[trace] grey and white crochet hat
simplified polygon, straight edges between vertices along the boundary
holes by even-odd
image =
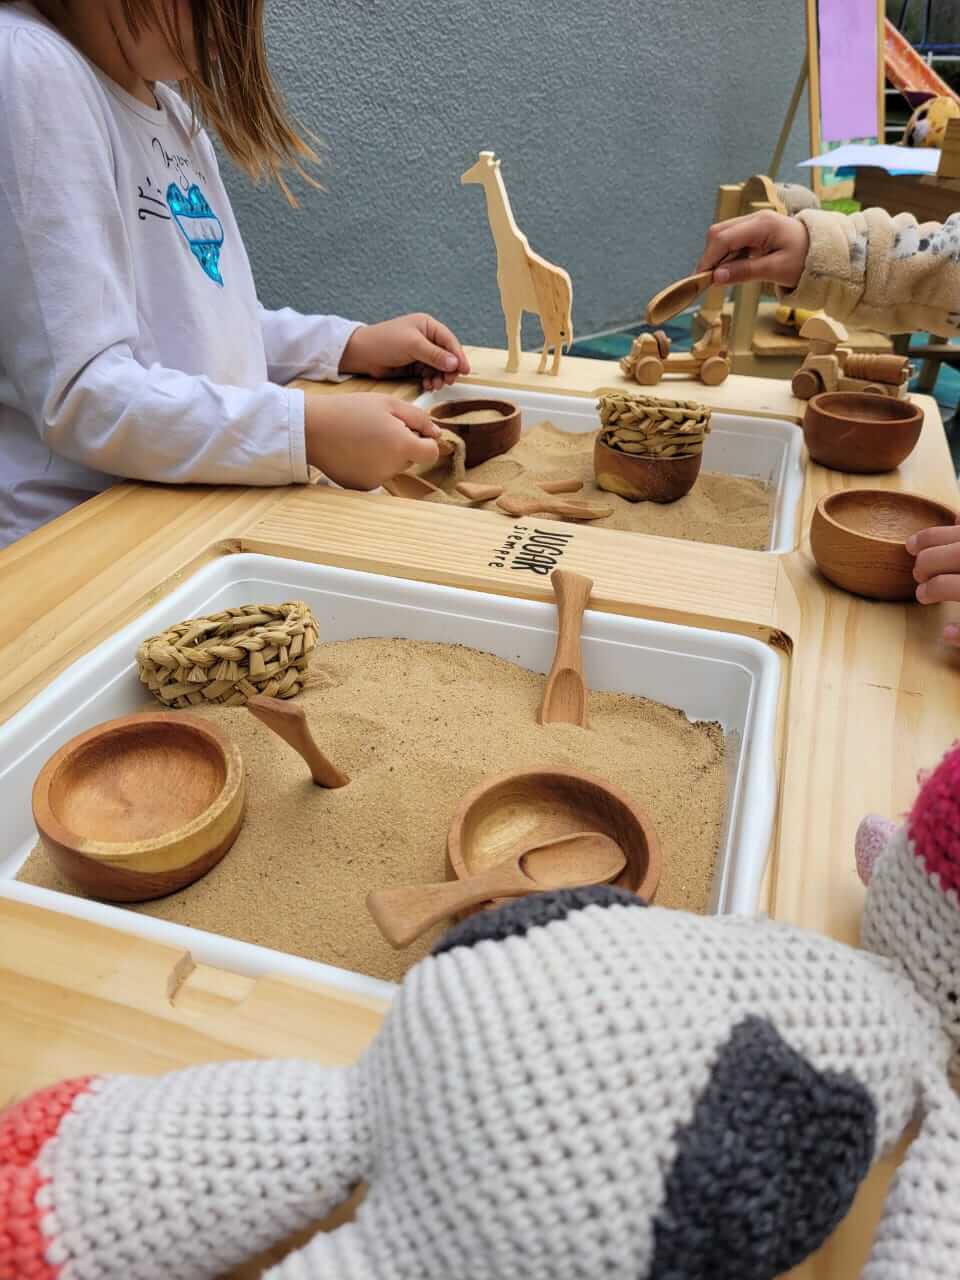
[[[4,1280],[210,1280],[327,1214],[361,1181],[367,1193],[354,1221],[305,1245],[268,1274],[275,1280],[771,1280],[813,1252],[844,1216],[864,1175],[920,1114],[923,1123],[890,1194],[865,1277],[878,1280],[955,1280],[960,1254],[960,1108],[944,1075],[956,1023],[944,1012],[956,967],[956,920],[928,905],[928,881],[893,876],[905,846],[894,841],[878,859],[868,897],[869,941],[886,954],[858,951],[789,925],[738,917],[706,918],[650,907],[611,887],[542,894],[478,915],[454,928],[408,976],[369,1052],[350,1070],[325,1069],[308,1062],[249,1062],[203,1066],[160,1078],[105,1077],[69,1082],[0,1114],[0,1277]],[[910,918],[890,913],[896,896],[920,903]],[[914,810],[912,857],[929,823]],[[932,957],[938,976],[928,979],[923,956]]]

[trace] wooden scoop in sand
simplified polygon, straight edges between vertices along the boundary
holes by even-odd
[[[583,674],[581,643],[581,633],[583,614],[589,600],[593,585],[590,579],[569,571],[556,570],[550,575],[557,601],[559,616],[559,632],[554,661],[548,679],[539,715],[539,724],[568,723],[587,728],[587,690]]]
[[[602,833],[582,832],[557,838],[522,849],[492,868],[468,879],[433,884],[409,886],[375,891],[368,896],[367,906],[383,936],[395,949],[406,947],[434,925],[464,910],[496,899],[516,897],[558,888],[610,883],[623,871],[626,861],[623,849],[610,837]]]
[[[314,739],[302,707],[283,700],[256,694],[248,700],[247,706],[251,713],[301,755],[310,769],[315,784],[330,789],[336,789],[347,785],[351,779],[332,764],[318,747]]]
[[[384,482],[382,487],[392,496],[406,499],[419,500],[441,492],[437,487],[421,477],[405,472],[399,474]]]
[[[518,517],[540,514],[561,517],[571,520],[589,521],[605,518],[613,514],[613,508],[606,505],[548,497],[522,497],[506,495],[497,499],[497,506],[508,515]]]

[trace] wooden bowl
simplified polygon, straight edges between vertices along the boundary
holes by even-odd
[[[42,842],[61,871],[78,889],[94,897],[119,902],[144,901],[167,895],[198,879],[219,862],[234,842],[243,822],[246,790],[243,764],[238,748],[214,725],[185,713],[151,712],[111,720],[67,742],[43,767],[33,788],[33,814]]]
[[[505,400],[483,399],[443,401],[429,409],[430,418],[438,425],[453,432],[464,440],[466,447],[465,466],[473,468],[490,459],[506,452],[518,442],[522,429],[521,412],[514,403]],[[488,421],[457,421],[466,415],[487,415]]]
[[[687,457],[673,458],[655,458],[628,454],[612,448],[598,437],[594,451],[594,466],[596,481],[599,488],[631,501],[673,502],[687,494],[694,486],[702,466],[702,452]]]
[[[836,585],[855,594],[880,600],[907,600],[913,598],[917,584],[913,577],[914,558],[906,551],[905,540],[912,534],[934,526],[954,525],[957,515],[952,509],[915,494],[872,490],[846,490],[823,497],[816,507],[810,533],[812,553],[823,575]]]
[[[806,445],[811,458],[825,467],[849,473],[878,473],[894,470],[910,455],[919,440],[923,423],[923,410],[911,402],[879,394],[856,392],[830,392],[814,396],[806,407],[803,428]]]
[[[532,844],[539,835],[546,839],[582,831],[606,833],[621,845],[627,860],[627,867],[615,883],[651,902],[655,896],[661,873],[661,853],[652,821],[624,792],[602,780],[577,771],[556,769],[523,773],[515,771],[485,780],[465,797],[452,819],[447,838],[447,864],[456,878],[462,879],[494,866],[521,845]]]

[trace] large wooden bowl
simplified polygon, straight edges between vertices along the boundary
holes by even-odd
[[[469,399],[442,402],[428,409],[431,419],[439,426],[458,434],[466,445],[465,466],[472,468],[511,449],[520,439],[522,424],[521,411],[511,401],[488,399]],[[466,422],[456,420],[472,414],[483,415],[488,421]]]
[[[496,865],[519,847],[535,841],[583,831],[599,832],[610,836],[621,845],[628,864],[616,884],[652,902],[662,873],[660,848],[651,819],[624,792],[600,779],[574,770],[555,769],[547,771],[511,772],[484,781],[464,798],[452,819],[447,838],[447,862],[455,878],[463,879]]]
[[[846,490],[823,497],[816,507],[810,533],[812,553],[823,575],[836,585],[855,594],[881,600],[907,600],[913,598],[917,584],[913,577],[914,559],[903,544],[909,536],[926,528],[953,525],[957,514],[951,509],[917,494],[871,490]]]
[[[885,395],[857,392],[834,392],[817,395],[808,402],[803,427],[806,445],[811,458],[825,467],[850,473],[879,473],[894,470],[910,455],[919,440],[923,424],[923,410],[908,400],[895,399]]]
[[[103,724],[67,742],[44,766],[33,787],[33,814],[42,842],[61,871],[77,888],[94,897],[117,902],[146,901],[175,892],[208,872],[229,851],[242,825],[245,803],[245,775],[239,750],[220,730],[202,719],[184,713],[155,712],[126,716]]]
[[[647,457],[629,454],[610,447],[598,437],[594,452],[594,467],[597,487],[631,501],[673,502],[686,495],[694,487],[702,466],[702,452],[686,457],[672,458]]]

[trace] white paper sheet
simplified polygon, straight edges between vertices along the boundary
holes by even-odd
[[[941,150],[932,148],[910,148],[890,145],[870,144],[849,144],[800,163],[800,167],[851,168],[862,167],[879,167],[891,173],[902,173],[918,175],[936,174],[939,167]]]

